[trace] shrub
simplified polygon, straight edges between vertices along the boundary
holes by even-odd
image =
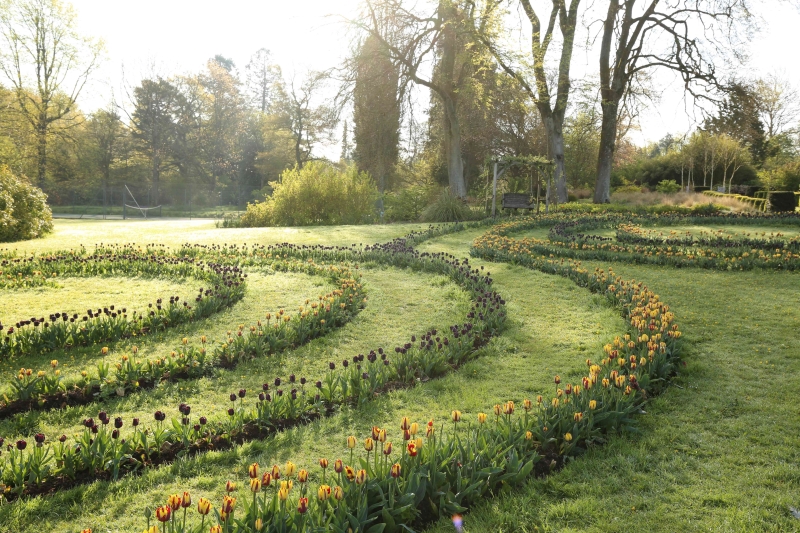
[[[672,194],[680,191],[681,187],[675,180],[663,180],[658,183],[656,187],[656,191],[660,193]]]
[[[797,205],[797,200],[793,191],[775,191],[768,194],[768,201],[771,211],[779,212],[784,211],[794,211]]]
[[[614,189],[614,193],[639,193],[643,192],[642,186],[630,184],[632,185],[622,185]]]
[[[273,195],[264,201],[248,205],[246,212],[241,219],[242,227],[324,225],[357,224],[370,222],[374,219],[377,189],[371,177],[366,173],[358,171],[354,164],[340,170],[328,163],[316,161],[307,164],[302,168],[296,168],[284,171],[280,182],[271,182],[274,189]]]
[[[436,188],[426,184],[413,184],[398,191],[388,193],[384,195],[384,214],[385,220],[390,222],[407,221],[418,221],[420,218],[424,209],[435,199],[436,192]]]
[[[46,202],[46,196],[40,189],[21,180],[16,176],[5,166],[0,166],[0,242],[5,242],[37,238],[52,230],[52,213]]]
[[[460,198],[452,194],[449,189],[445,189],[439,197],[422,212],[422,221],[427,222],[454,222],[468,220],[475,217],[467,204]]]

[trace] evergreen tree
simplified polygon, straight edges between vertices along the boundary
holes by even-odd
[[[399,93],[399,70],[390,58],[379,38],[370,34],[363,44],[356,60],[356,72],[354,92],[354,115],[355,160],[360,171],[368,172],[376,182],[381,194],[392,186],[392,180],[399,153],[400,125],[401,113]]]

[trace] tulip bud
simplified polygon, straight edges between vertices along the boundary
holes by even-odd
[[[189,492],[185,491],[184,490],[182,497],[181,505],[183,508],[187,508],[191,506],[191,497]]]
[[[331,493],[331,487],[327,485],[321,485],[318,489],[318,499],[321,501],[325,501],[330,497]]]
[[[236,483],[235,483],[231,481],[227,481],[226,486],[226,492],[230,493],[236,490]]]
[[[259,466],[258,463],[253,463],[249,466],[248,471],[248,473],[250,478],[257,478],[259,475],[258,470]]]
[[[478,416],[478,420],[479,424],[483,424],[486,422],[487,416],[485,413],[479,413]]]
[[[322,458],[319,460],[319,464],[321,468],[326,469],[328,468],[329,464],[328,460],[324,458]]]
[[[337,474],[342,472],[344,468],[344,467],[343,463],[341,459],[336,459],[334,465],[334,470]]]
[[[385,442],[383,447],[383,451],[384,455],[390,455],[392,452],[392,443],[390,442]]]
[[[260,492],[261,486],[261,482],[257,477],[255,478],[251,478],[249,483],[251,492],[256,493]]]
[[[393,478],[397,478],[400,476],[401,470],[401,465],[398,463],[396,463],[392,465],[391,470],[391,475]]]
[[[340,501],[344,498],[343,490],[341,486],[336,486],[333,490],[333,496],[335,500]]]
[[[461,412],[457,410],[453,410],[451,414],[451,419],[452,417],[453,422],[459,422],[461,419]]]
[[[348,436],[347,441],[347,447],[350,449],[354,449],[356,445],[356,438],[353,436]]]
[[[372,438],[371,437],[367,437],[364,443],[364,447],[367,452],[371,452],[373,450],[374,446],[374,442]]]
[[[303,483],[307,482],[308,478],[308,471],[304,469],[301,469],[298,473],[298,482]]]

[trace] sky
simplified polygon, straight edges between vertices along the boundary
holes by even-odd
[[[84,112],[104,107],[114,98],[124,103],[126,93],[144,77],[154,72],[167,76],[178,73],[196,73],[203,68],[207,60],[217,54],[232,58],[241,73],[252,54],[262,47],[270,50],[287,78],[295,74],[299,77],[309,69],[325,69],[338,65],[347,54],[354,34],[344,19],[356,17],[360,0],[213,0],[72,0],[81,34],[102,38],[106,45],[106,59],[79,101]],[[778,71],[796,87],[800,89],[800,61],[796,60],[800,11],[787,2],[776,0],[753,0],[761,29],[749,49],[750,62],[739,70],[742,76],[755,77]],[[655,86],[661,89],[661,102],[645,110],[641,117],[639,131],[632,132],[632,140],[638,144],[656,141],[669,133],[682,135],[695,127],[698,116],[683,98],[683,86],[671,75],[662,72],[655,79]],[[580,49],[575,52],[572,71],[575,78],[596,74],[596,56],[592,50]],[[328,147],[332,153],[338,153],[336,147]]]

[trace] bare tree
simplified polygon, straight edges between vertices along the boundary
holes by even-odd
[[[35,130],[37,141],[37,180],[40,187],[44,185],[47,168],[47,142],[53,124],[63,119],[75,110],[77,99],[92,73],[98,65],[103,46],[101,41],[80,36],[76,30],[76,16],[71,6],[63,4],[60,0],[14,0],[0,8],[0,32],[3,42],[0,58],[0,71],[10,83],[15,93],[20,112]]]
[[[597,204],[610,202],[610,180],[617,134],[617,122],[621,103],[640,74],[655,68],[667,69],[680,74],[687,91],[697,98],[707,97],[704,91],[718,88],[715,55],[726,49],[736,51],[733,41],[739,35],[733,26],[739,21],[745,20],[750,16],[746,0],[608,0],[608,8],[602,23],[600,54],[600,85],[602,118],[596,189],[594,199]]]
[[[800,96],[797,91],[786,79],[775,73],[771,73],[764,78],[756,81],[754,88],[758,98],[758,109],[761,120],[763,123],[767,140],[783,133],[793,133],[797,131],[797,122],[800,117]]]
[[[295,161],[298,167],[302,168],[304,164],[312,159],[311,151],[314,145],[329,138],[332,129],[338,121],[334,107],[323,103],[315,103],[323,90],[329,78],[329,72],[309,72],[299,84],[293,77],[287,88],[281,90],[279,113],[283,128],[289,131],[292,137],[294,146]]]
[[[524,90],[530,95],[538,110],[547,134],[549,156],[555,162],[554,175],[559,202],[567,202],[567,183],[564,156],[564,123],[571,86],[570,73],[580,0],[550,0],[551,7],[544,27],[539,13],[530,0],[519,0],[524,12],[531,26],[531,55],[534,81],[527,80],[524,68],[515,66],[512,57],[498,46],[497,38],[502,31],[490,32],[491,26],[485,25],[481,28],[474,26],[481,41],[489,48],[504,71],[518,81]],[[551,91],[549,77],[546,67],[547,55],[553,40],[556,20],[562,37],[558,68],[555,102]],[[505,0],[487,0],[484,12],[488,12],[505,2]]]

